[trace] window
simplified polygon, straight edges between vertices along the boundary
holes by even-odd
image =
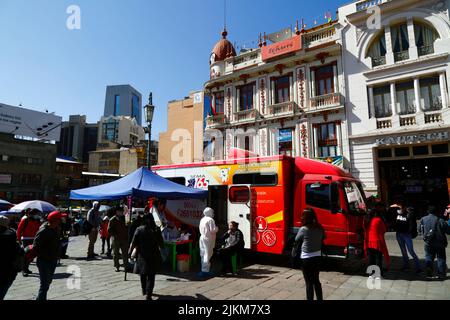
[[[35,158],[27,157],[29,158],[25,158],[25,163],[30,164],[32,164],[39,165],[43,163],[43,160],[39,158]]]
[[[217,114],[223,114],[224,112],[224,92],[222,91],[218,92],[217,91],[214,95],[215,106],[215,110]]]
[[[410,155],[409,148],[410,147],[398,147],[400,148],[395,148],[395,156],[398,157],[405,157]]]
[[[324,184],[319,183],[315,184],[307,184],[306,189],[306,204],[310,206],[323,209],[330,210],[330,204],[329,200],[330,186],[329,184]]]
[[[255,85],[252,84],[243,86],[240,87],[239,100],[239,110],[237,111],[242,111],[249,110],[253,109],[253,90],[254,86]]]
[[[375,117],[377,118],[381,118],[388,117],[392,116],[391,105],[390,85],[387,85],[386,86],[378,87],[373,88],[374,107],[375,111]]]
[[[337,146],[336,127],[336,123],[327,123],[319,125],[319,135],[318,139],[319,151],[319,157],[332,157],[337,156],[337,152],[338,144]]]
[[[367,209],[366,206],[363,195],[361,190],[355,182],[345,182],[344,184],[344,188],[346,196],[347,201],[348,203],[349,213],[355,215],[363,215],[365,214]]]
[[[108,122],[103,123],[102,128],[102,139],[110,141],[116,141],[118,138],[118,126],[119,126],[118,122],[112,119],[110,119],[106,121]]]
[[[276,173],[269,173],[265,174],[259,173],[246,173],[244,174],[235,174],[233,177],[233,184],[239,184],[260,185],[277,185],[278,181],[278,177]]]
[[[406,23],[404,23],[399,25],[391,27],[390,29],[394,55],[395,62],[409,59],[409,45],[408,32]]]
[[[372,65],[373,67],[386,64],[386,42],[385,35],[384,31],[382,31],[381,35],[376,38],[369,49],[368,55],[366,55],[372,59]]]
[[[34,186],[36,185],[40,185],[42,180],[42,175],[38,174],[21,174],[20,176],[20,180],[22,185],[30,185]]]
[[[444,144],[438,144],[432,145],[432,153],[435,154],[448,154],[449,152],[449,147],[448,143]]]
[[[414,31],[415,35],[416,45],[418,49],[418,55],[421,56],[430,54],[434,53],[434,43],[438,36],[437,32],[433,28],[421,23],[416,23],[415,21],[414,26]]]
[[[320,67],[315,70],[315,87],[316,93],[315,91],[316,96],[319,96],[334,93],[334,76],[333,65],[327,65],[329,66]]]
[[[436,77],[432,77],[420,79],[420,85],[421,105],[424,111],[433,111],[442,109],[442,99],[439,81],[439,77],[435,76]]]
[[[0,159],[2,160],[0,161],[7,162],[9,160],[9,156],[7,155],[1,155]]]
[[[413,147],[413,154],[414,156],[421,155],[428,155],[429,151],[428,153],[428,146],[415,146],[417,147]]]
[[[410,81],[396,84],[396,89],[397,101],[400,105],[400,109],[399,114],[401,115],[414,114],[416,111],[415,105],[415,101],[414,86],[413,81]]]
[[[284,129],[280,129],[279,131],[278,140],[279,154],[282,155],[292,156],[293,154],[293,137],[292,139],[293,133],[294,128],[288,128]]]
[[[275,80],[275,103],[280,103],[289,102],[290,100],[290,76],[288,75],[286,76],[280,77],[276,79]]]
[[[229,196],[230,202],[235,203],[248,203],[250,200],[250,191],[248,187],[242,186],[235,186],[230,188],[229,192]]]
[[[390,149],[378,149],[378,158],[388,158],[392,157],[392,150]]]
[[[115,95],[114,102],[114,116],[116,116],[120,114],[120,95]]]
[[[137,119],[139,119],[140,109],[139,97],[135,95],[132,95],[132,105],[131,116]]]

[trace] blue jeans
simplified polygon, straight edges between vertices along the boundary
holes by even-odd
[[[414,250],[413,246],[413,242],[410,234],[400,233],[396,233],[397,240],[402,253],[403,261],[403,267],[405,268],[409,268],[409,261],[408,252],[413,257],[416,269],[419,270],[421,269],[419,259]]]
[[[38,294],[36,300],[47,300],[47,293],[52,282],[55,271],[57,265],[57,261],[46,261],[38,258],[36,264],[38,268],[39,272],[40,282],[40,286]]]
[[[425,244],[425,257],[426,265],[427,269],[433,270],[434,261],[437,256],[437,259],[438,275],[442,276],[446,276],[447,267],[446,264],[446,256],[445,247],[440,247],[432,246]]]

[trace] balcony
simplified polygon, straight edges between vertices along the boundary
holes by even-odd
[[[248,109],[250,110],[246,110],[235,112],[234,113],[234,121],[238,122],[251,121],[257,120],[256,119],[257,112],[256,109]]]
[[[225,114],[216,114],[218,115],[209,116],[206,118],[206,122],[208,127],[214,127],[227,124],[228,122],[228,120]]]
[[[386,63],[386,56],[383,56],[379,57],[372,57],[372,67],[380,66],[381,65],[385,65]]]
[[[443,123],[443,119],[442,112],[440,111],[425,111],[424,114],[424,120],[425,124],[436,124]]]
[[[241,69],[247,68],[251,66],[257,65],[261,60],[261,49],[252,49],[252,50],[245,52],[242,53],[235,57],[230,58],[226,60],[225,70],[225,74],[228,74]]]
[[[395,62],[397,62],[407,60],[409,59],[409,52],[408,50],[404,50],[406,51],[394,52],[394,58]]]
[[[392,128],[392,121],[391,117],[387,117],[385,118],[377,118],[376,121],[377,125],[377,129],[381,129]]]
[[[356,10],[358,11],[362,11],[367,10],[367,9],[381,4],[387,2],[391,1],[389,0],[367,0],[363,1],[356,3]]]
[[[303,44],[305,48],[309,48],[317,46],[337,39],[336,32],[336,25],[332,25],[327,27],[326,27],[306,33],[303,36]]]
[[[431,54],[435,53],[434,52],[434,45],[430,45],[426,46],[418,47],[418,56],[423,56]]]
[[[293,115],[298,111],[298,107],[296,103],[291,101],[292,102],[288,102],[280,103],[268,106],[268,112],[267,116],[269,117],[286,116]]]
[[[400,122],[400,126],[402,127],[415,125],[417,124],[416,120],[416,116],[414,115],[400,115],[399,118]]]
[[[321,108],[328,107],[337,106],[341,104],[341,97],[340,93],[330,93],[332,94],[323,95],[315,97],[311,97],[310,99],[311,103],[311,107],[316,108]]]

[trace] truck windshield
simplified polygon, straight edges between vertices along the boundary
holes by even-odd
[[[360,190],[355,182],[345,182],[344,184],[344,188],[348,204],[349,209],[349,213],[355,215],[362,215],[366,214],[367,208],[365,203],[364,198]]]

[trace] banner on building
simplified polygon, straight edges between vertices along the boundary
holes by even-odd
[[[264,46],[262,48],[262,60],[265,61],[285,54],[292,53],[298,51],[302,49],[302,39],[300,35],[298,35],[286,40],[274,43],[270,45]]]
[[[40,140],[53,141],[60,141],[60,135],[62,118],[53,114],[39,112],[23,108],[0,104],[0,132],[22,136]]]
[[[322,161],[327,163],[332,164],[341,168],[343,168],[343,156],[336,156],[332,157],[327,157],[317,158],[317,160]]]
[[[281,142],[291,142],[292,140],[292,129],[288,128],[290,129],[280,129],[279,132],[278,141]]]

